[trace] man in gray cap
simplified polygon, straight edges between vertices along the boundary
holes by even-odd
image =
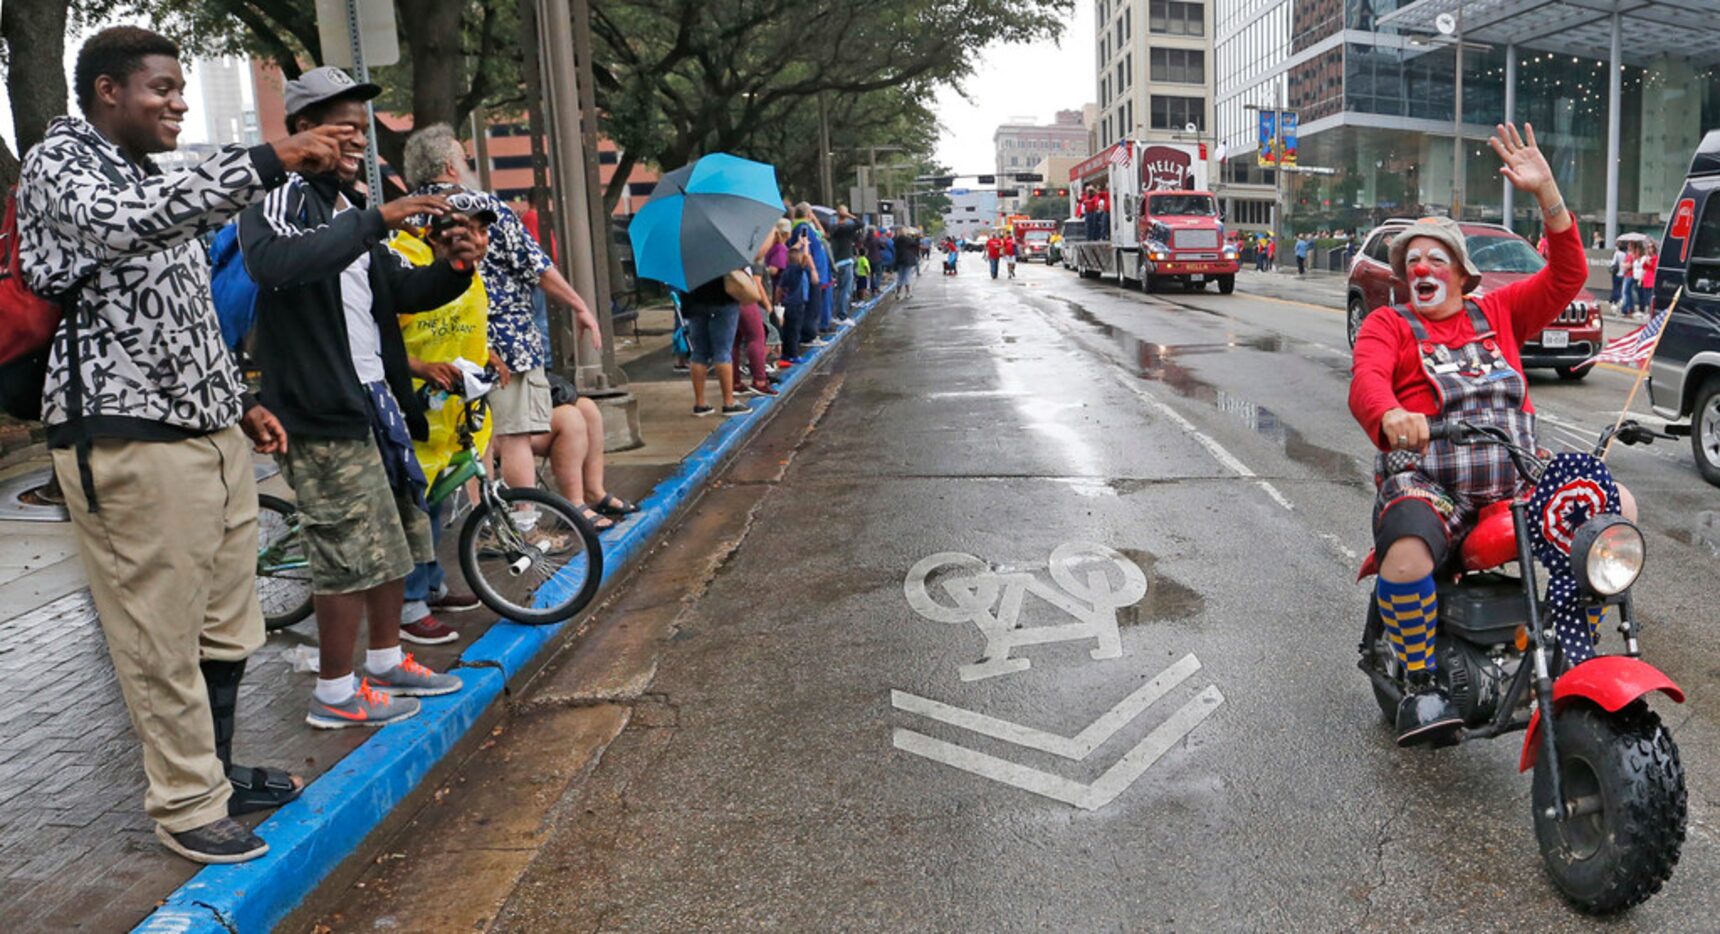
[[[1393,270],[1409,291],[1409,304],[1378,308],[1364,320],[1355,342],[1349,407],[1379,452],[1374,471],[1378,479],[1373,526],[1379,574],[1375,597],[1386,641],[1392,646],[1409,688],[1396,714],[1399,745],[1454,743],[1464,722],[1434,673],[1438,613],[1435,574],[1474,524],[1482,507],[1511,498],[1521,481],[1506,451],[1495,445],[1461,445],[1430,439],[1429,418],[1459,419],[1504,430],[1521,449],[1536,450],[1535,419],[1520,358],[1521,344],[1556,319],[1587,281],[1587,262],[1579,234],[1531,127],[1500,125],[1490,143],[1502,162],[1501,174],[1518,189],[1534,195],[1541,206],[1549,247],[1549,264],[1534,276],[1475,298],[1469,296],[1481,279],[1469,258],[1462,226],[1448,218],[1426,217],[1398,232],[1389,252]]]
[[[321,659],[307,722],[318,729],[383,725],[417,713],[417,698],[458,691],[460,679],[432,671],[400,650],[400,626],[404,580],[415,564],[431,558],[430,523],[424,511],[424,478],[411,444],[428,436],[428,427],[416,396],[397,315],[432,311],[453,301],[468,288],[484,249],[462,224],[430,236],[437,260],[417,268],[383,244],[390,232],[450,213],[449,203],[441,196],[411,196],[371,206],[353,186],[368,142],[369,117],[365,102],[381,93],[377,85],[355,82],[337,68],[323,67],[308,71],[285,86],[288,130],[337,125],[350,131],[333,172],[297,176],[239,216],[239,239],[247,269],[258,285],[256,346],[263,382],[261,393],[292,437],[280,467],[295,491],[310,563]],[[369,633],[363,679],[354,678],[353,654],[360,624],[367,616]]]

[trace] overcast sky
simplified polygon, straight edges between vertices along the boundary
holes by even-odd
[[[1095,52],[1093,0],[1075,0],[1075,11],[1060,43],[1044,42],[1032,45],[998,45],[982,52],[975,74],[967,83],[968,100],[949,87],[937,92],[934,107],[942,128],[936,159],[956,172],[990,172],[995,166],[992,136],[998,125],[1023,116],[1038,124],[1050,123],[1056,110],[1081,108],[1084,103],[1093,102],[1095,91],[1094,58]]]

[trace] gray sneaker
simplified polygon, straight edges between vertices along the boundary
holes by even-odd
[[[381,726],[417,715],[420,703],[412,697],[391,697],[372,688],[368,680],[361,680],[355,694],[345,702],[335,705],[324,704],[313,696],[305,722],[316,728],[327,729],[366,726]]]
[[[159,825],[155,826],[155,834],[160,841],[175,853],[189,860],[204,864],[232,864],[254,859],[267,853],[270,847],[265,842],[243,825],[228,817],[179,833],[169,832]]]
[[[416,661],[410,653],[405,653],[401,663],[382,673],[369,672],[367,681],[378,691],[386,695],[407,698],[445,695],[456,692],[464,686],[461,679],[454,675],[436,672]]]

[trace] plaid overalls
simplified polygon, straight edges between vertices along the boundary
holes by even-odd
[[[1431,441],[1424,454],[1399,449],[1380,453],[1376,459],[1375,527],[1386,510],[1407,499],[1418,499],[1429,504],[1442,519],[1451,546],[1455,547],[1470,530],[1481,507],[1515,494],[1521,481],[1507,451],[1496,445],[1456,445],[1446,440]],[[1535,416],[1523,410],[1527,389],[1525,377],[1509,363],[1498,345],[1494,330],[1475,301],[1464,301],[1476,338],[1456,349],[1430,341],[1424,324],[1414,312],[1402,305],[1392,307],[1407,322],[1419,344],[1423,370],[1432,381],[1441,404],[1440,418],[1503,426],[1518,445],[1535,450]]]

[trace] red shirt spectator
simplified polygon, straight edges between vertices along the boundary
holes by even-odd
[[[1354,417],[1383,452],[1392,449],[1378,434],[1384,413],[1395,407],[1433,417],[1441,413],[1437,394],[1422,365],[1421,350],[1407,322],[1398,313],[1382,307],[1365,318],[1355,342],[1349,404]],[[1500,348],[1509,364],[1521,374],[1520,346],[1526,337],[1537,334],[1562,312],[1587,281],[1588,265],[1576,224],[1547,238],[1551,262],[1532,277],[1489,292],[1477,301],[1496,333]],[[1438,321],[1421,318],[1430,340],[1454,348],[1472,342],[1476,336],[1467,314],[1460,313]],[[1523,410],[1531,413],[1535,410],[1526,395]]]
[[[989,259],[997,259],[1001,257],[1003,248],[1001,239],[994,235],[987,239],[986,244],[986,254]]]
[[[1017,254],[1017,244],[1013,237],[1003,238],[1001,250],[1004,256],[1012,257]]]
[[[1102,189],[1095,194],[1095,209],[1102,212],[1108,212],[1110,209],[1110,204],[1108,190]]]

